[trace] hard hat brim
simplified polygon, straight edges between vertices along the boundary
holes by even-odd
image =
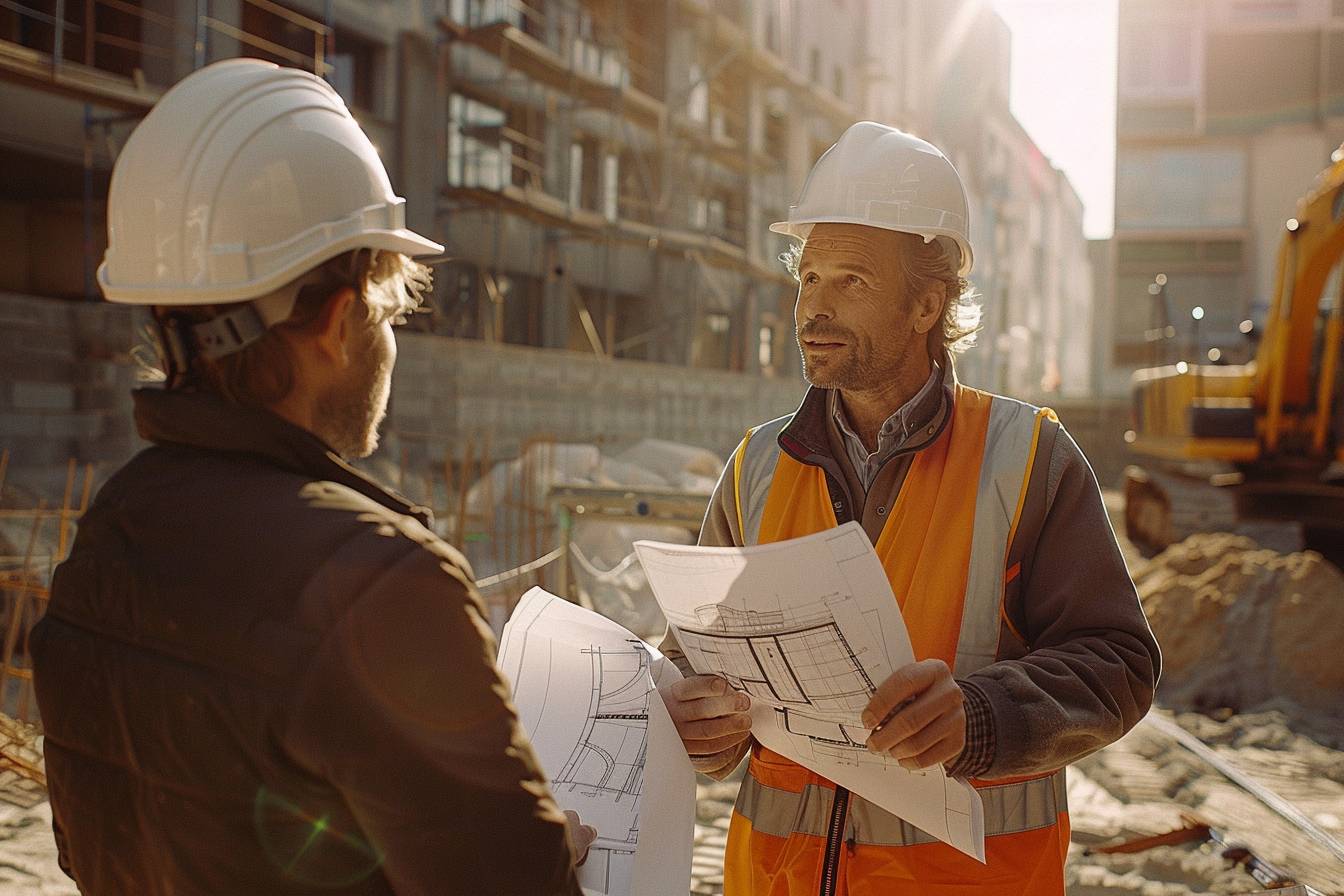
[[[952,240],[960,250],[961,260],[957,275],[963,278],[968,277],[973,265],[973,250],[960,234],[953,231],[938,228],[922,229],[905,229],[876,224],[872,220],[832,215],[772,223],[769,228],[771,232],[786,235],[805,243],[813,227],[817,224],[850,224],[912,234],[923,237],[927,241],[937,237],[942,237]]]
[[[268,276],[245,282],[209,287],[189,283],[152,287],[122,285],[109,281],[107,259],[98,266],[96,277],[105,298],[112,303],[140,305],[188,306],[235,303],[252,300],[268,294],[341,253],[356,249],[374,249],[400,253],[411,257],[443,254],[443,246],[407,228],[398,228],[358,233],[325,246],[318,252],[289,264]]]

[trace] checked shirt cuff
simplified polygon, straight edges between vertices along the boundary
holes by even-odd
[[[964,709],[967,721],[965,746],[962,752],[947,769],[949,776],[969,778],[983,775],[992,764],[995,752],[993,717],[988,699],[976,685],[966,680],[958,680],[957,684],[961,687],[964,695]]]

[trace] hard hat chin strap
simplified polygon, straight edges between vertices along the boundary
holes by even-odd
[[[161,348],[161,359],[164,367],[165,388],[170,389],[180,388],[188,383],[192,378],[192,358],[194,353],[190,331],[191,323],[180,313],[169,309],[154,314],[153,318],[159,337]]]
[[[202,357],[212,360],[231,354],[242,349],[261,338],[268,328],[252,302],[237,309],[191,327],[191,334],[194,347]]]
[[[318,278],[310,275],[267,295],[247,303],[236,309],[191,326],[192,347],[204,358],[212,360],[240,351],[263,337],[269,328],[289,318],[301,289]]]

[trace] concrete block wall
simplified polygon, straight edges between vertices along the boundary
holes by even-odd
[[[490,430],[492,455],[505,458],[529,438],[541,435],[584,441],[628,441],[650,436],[706,447],[726,456],[747,427],[791,411],[802,396],[803,383],[629,361],[607,361],[577,353],[457,340],[401,331],[391,407],[384,429],[384,460],[399,464],[403,449],[410,461],[438,463],[448,451],[459,457],[465,437],[480,438]],[[59,501],[68,459],[95,464],[98,482],[143,446],[134,431],[130,393],[137,385],[137,367],[130,355],[144,321],[143,313],[104,303],[70,302],[0,292],[0,447],[11,453],[8,481],[50,501]]]
[[[388,430],[411,463],[435,462],[448,454],[460,458],[464,439],[474,439],[480,452],[488,432],[493,456],[509,456],[527,438],[546,434],[563,441],[618,442],[654,437],[704,447],[726,456],[748,427],[795,410],[805,388],[801,380],[781,380],[635,361],[606,361],[590,354],[445,339],[409,332],[401,336]]]
[[[132,424],[130,391],[135,387],[137,369],[130,356],[142,318],[131,309],[99,303],[68,302],[0,292],[0,449],[10,451],[9,482],[50,501],[59,501],[68,460],[95,464],[100,477],[127,459],[141,446]]]
[[[748,427],[795,410],[805,388],[800,379],[773,379],[634,361],[606,361],[588,354],[448,339],[422,333],[402,332],[384,443],[385,461],[437,464],[448,454],[460,459],[466,439],[475,440],[478,458],[488,431],[493,457],[510,457],[527,438],[544,435],[563,440],[612,443],[654,437],[705,447],[726,457]],[[126,308],[100,303],[67,302],[0,293],[0,448],[11,452],[9,481],[59,501],[68,459],[95,464],[99,481],[141,447],[132,422],[130,392],[136,386],[137,368],[130,356],[142,319]],[[1122,435],[1128,424],[1128,404],[1114,401],[1100,405],[1073,400],[1049,402],[1083,449],[1105,488],[1114,486],[1128,461]]]

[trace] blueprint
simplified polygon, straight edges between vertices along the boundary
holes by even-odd
[[[905,626],[885,572],[860,524],[853,522],[805,538],[745,548],[711,548],[638,541],[634,545],[653,591],[689,662],[698,673],[720,675],[752,698],[752,734],[760,744],[803,765],[983,862],[984,861],[982,801],[968,782],[947,777],[940,766],[911,773],[894,760],[868,752],[865,743],[870,733],[859,719],[877,685],[915,658]]]
[[[560,807],[577,812],[584,824],[592,825],[599,834],[578,874],[586,891],[614,896],[689,891],[695,811],[695,775],[656,686],[681,675],[657,650],[614,622],[535,587],[522,597],[503,632],[497,664],[512,686],[515,706]]]

